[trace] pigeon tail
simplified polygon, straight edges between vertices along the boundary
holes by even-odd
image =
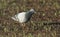
[[[14,20],[17,21],[19,20],[15,17],[10,17]]]

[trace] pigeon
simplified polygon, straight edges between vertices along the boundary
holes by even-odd
[[[20,23],[25,23],[29,21],[32,16],[35,12],[35,10],[34,9],[30,9],[30,10],[26,12],[22,12],[15,15],[16,16],[11,17],[12,19],[19,22]]]

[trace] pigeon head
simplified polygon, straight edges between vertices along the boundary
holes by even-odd
[[[34,9],[30,9],[29,12],[30,14],[34,14],[35,12],[35,10]]]
[[[30,9],[31,12],[35,12],[34,9]]]

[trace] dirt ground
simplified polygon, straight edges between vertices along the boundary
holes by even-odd
[[[60,24],[56,24],[59,23],[60,23],[60,0],[0,0],[0,37],[60,37]],[[23,11],[27,11],[31,9],[31,8],[35,9],[36,13],[31,17],[30,21],[26,22],[28,23],[23,23],[23,25],[20,23],[11,19],[11,17],[18,13],[22,12]],[[51,21],[52,23],[55,22],[55,24],[43,24],[46,23],[50,23]]]

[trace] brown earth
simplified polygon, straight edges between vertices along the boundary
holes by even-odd
[[[60,24],[60,0],[0,0],[0,37],[60,37],[60,25],[58,24],[48,24],[44,25],[44,23],[54,22],[58,23],[59,22]],[[36,12],[32,17],[29,22],[25,23],[23,23],[23,25],[20,23],[11,19],[11,17],[18,13],[19,13],[23,11],[27,11],[32,8],[33,8],[34,8]]]

